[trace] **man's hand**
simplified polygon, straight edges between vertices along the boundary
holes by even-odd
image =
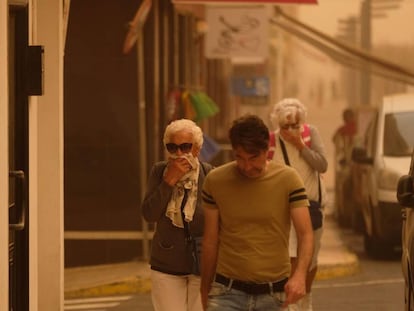
[[[298,255],[296,264],[290,278],[285,286],[286,300],[284,305],[286,306],[295,302],[306,294],[306,279],[313,252],[313,233],[309,211],[307,206],[304,206],[291,209],[291,217],[296,233],[298,241]]]
[[[286,299],[283,305],[284,308],[288,306],[288,305],[296,302],[300,299],[305,296],[306,292],[306,284],[305,280],[306,276],[299,276],[298,274],[294,274],[288,281],[285,286],[285,289]]]
[[[209,287],[208,289],[204,289],[202,286],[200,292],[201,297],[202,307],[204,311],[207,310],[207,305],[208,299]]]

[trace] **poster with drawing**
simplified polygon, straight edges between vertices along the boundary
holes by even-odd
[[[228,7],[218,6],[207,6],[206,11],[208,30],[206,36],[206,58],[256,57],[266,58],[268,54],[268,46],[269,24],[266,7],[260,6]]]

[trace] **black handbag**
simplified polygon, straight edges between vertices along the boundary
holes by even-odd
[[[198,275],[202,274],[201,273],[201,259],[202,241],[202,237],[192,237],[192,246],[193,266],[193,274]]]
[[[323,216],[321,208],[321,190],[320,177],[318,172],[318,201],[310,200],[309,201],[310,205],[309,206],[309,211],[313,230],[316,230],[322,227],[323,221]],[[279,140],[286,165],[290,166],[290,164],[285,145],[283,141],[282,141],[279,136]]]
[[[313,230],[315,230],[321,228],[323,223],[323,215],[321,209],[321,192],[320,177],[318,173],[318,188],[319,186],[318,192],[319,196],[318,197],[318,201],[310,200],[309,199],[310,204],[309,209],[312,225]]]
[[[189,190],[185,189],[184,196],[181,205],[181,211],[183,222],[184,230],[186,238],[186,241],[187,245],[191,247],[192,256],[193,260],[192,274],[196,275],[200,275],[201,274],[201,270],[200,266],[201,262],[202,237],[193,237],[190,232],[189,225],[189,223],[185,221],[184,208],[185,204],[186,204],[188,196],[188,191]]]

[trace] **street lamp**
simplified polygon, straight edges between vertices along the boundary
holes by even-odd
[[[361,10],[360,14],[361,22],[361,48],[369,52],[371,50],[372,40],[371,36],[372,32],[372,18],[383,18],[387,16],[386,11],[391,9],[395,9],[399,8],[399,2],[403,0],[364,0],[361,4]],[[370,105],[371,77],[369,73],[369,63],[363,65],[363,68],[361,72],[361,104],[366,105]]]

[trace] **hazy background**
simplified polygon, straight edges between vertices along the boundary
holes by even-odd
[[[381,44],[385,43],[392,44],[414,44],[414,0],[395,0],[392,2],[399,3],[399,8],[386,10],[387,17],[379,18],[373,18],[372,23],[372,40],[374,44]],[[345,18],[354,15],[359,15],[359,12],[361,4],[361,0],[318,0],[318,5],[303,5],[299,6],[300,17],[301,21],[308,23],[323,32],[330,35],[336,35],[338,28],[338,19]],[[371,1],[375,4],[375,0]]]
[[[334,151],[331,138],[335,130],[342,122],[342,111],[350,104],[339,97],[335,98],[327,96],[327,86],[333,81],[340,81],[339,76],[345,68],[333,60],[328,56],[310,45],[299,40],[294,40],[295,49],[302,57],[298,58],[297,76],[300,93],[298,97],[308,108],[308,122],[314,124],[318,127],[325,145],[329,164],[328,172],[323,176],[328,188],[332,189],[334,185]],[[398,8],[381,9],[385,17],[373,17],[371,25],[371,53],[403,67],[414,71],[413,61],[408,60],[400,55],[401,48],[414,49],[414,0],[391,0],[381,4],[382,0],[371,0],[373,6],[388,6],[392,4],[398,4]],[[334,37],[340,33],[340,21],[352,17],[359,18],[362,0],[318,0],[318,5],[296,5],[298,12],[297,18],[304,23],[327,35]],[[322,87],[325,93],[315,99],[315,91]],[[343,86],[340,82],[337,88],[341,89]],[[282,9],[291,5],[281,5]]]

